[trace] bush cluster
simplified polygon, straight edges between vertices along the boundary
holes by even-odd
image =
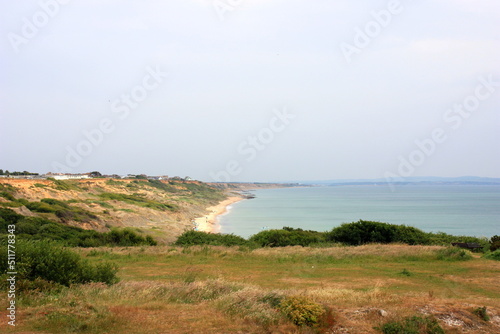
[[[25,199],[16,199],[11,193],[6,193],[1,196],[10,200],[10,203],[3,203],[3,206],[15,207],[26,206],[30,211],[42,213],[50,213],[54,214],[64,222],[72,221],[83,222],[89,222],[98,218],[96,215],[82,208],[76,206],[72,206],[65,202],[49,198],[43,199],[38,202],[31,202]]]
[[[327,241],[343,243],[349,245],[360,245],[370,243],[403,243],[411,245],[449,245],[454,242],[477,243],[486,247],[489,242],[485,239],[467,236],[456,236],[447,234],[442,232],[436,233],[428,233],[414,227],[404,225],[400,225],[360,220],[361,221],[350,223],[345,223],[329,232],[326,232],[327,237]]]
[[[52,181],[55,188],[55,189],[65,191],[73,190],[78,191],[82,191],[83,189],[79,187],[77,183],[71,181],[67,181],[59,180],[52,178],[47,178],[47,180],[51,180]]]
[[[133,230],[129,228],[121,229],[112,229],[110,232],[102,233],[92,230],[85,230],[77,227],[69,226],[48,219],[37,217],[27,217],[17,214],[12,209],[0,208],[0,235],[7,232],[7,225],[15,224],[16,235],[21,239],[42,240],[53,240],[67,246],[87,247],[108,246],[123,246],[146,245],[157,245],[156,241],[150,236],[143,237]]]
[[[288,227],[282,229],[264,230],[252,236],[247,240],[233,235],[228,236],[191,231],[187,232],[180,236],[176,244],[181,245],[246,245],[250,247],[262,247],[311,246],[324,246],[338,243],[355,246],[372,243],[402,243],[412,245],[443,245],[448,246],[453,242],[462,242],[477,243],[487,248],[488,240],[479,238],[463,236],[455,236],[443,233],[426,233],[416,227],[361,220],[357,222],[346,223],[327,232],[320,232]],[[442,254],[443,258],[451,259],[451,257],[463,259],[470,257],[469,251],[445,250],[451,254]],[[225,238],[232,240],[238,237],[237,241],[227,242]]]
[[[90,212],[84,209],[79,207],[71,206],[67,203],[54,199],[47,198],[42,200],[39,202],[31,202],[25,203],[25,206],[32,211],[39,212],[51,212],[53,213],[64,222],[72,221],[85,222],[89,222],[98,218],[97,216]]]
[[[52,241],[45,240],[41,241],[33,240],[17,240],[16,245],[16,261],[17,279],[30,281],[43,280],[67,286],[73,284],[93,282],[103,282],[109,284],[114,284],[119,280],[116,276],[117,268],[114,264],[104,262],[93,265],[76,253]],[[9,271],[7,261],[0,261],[0,271],[4,276]],[[0,246],[4,258],[7,258],[7,243],[3,242]]]
[[[216,234],[208,233],[197,231],[188,231],[179,236],[174,245],[184,246],[203,245],[226,246],[240,246],[245,245],[248,243],[246,239],[232,234]]]
[[[115,200],[143,207],[145,207],[161,211],[178,211],[178,206],[174,204],[168,203],[163,203],[153,200],[146,198],[140,194],[136,194],[132,195],[117,193],[102,193],[98,196],[105,200]]]
[[[411,245],[420,244],[429,244],[429,238],[425,232],[413,227],[402,225],[398,225],[376,222],[360,220],[360,221],[351,223],[343,224],[326,234],[329,241],[339,242],[350,245],[360,245],[370,243],[397,243],[395,242],[406,243]]]
[[[173,186],[169,183],[165,183],[159,180],[149,180],[146,182],[143,181],[144,184],[161,190],[164,191],[172,193],[176,193],[179,192],[179,189]],[[138,181],[132,181],[135,182],[140,182]]]
[[[299,245],[304,247],[312,244],[325,242],[325,234],[320,232],[312,231],[305,231],[301,229],[296,229],[288,227],[285,227],[280,230],[268,230],[262,231],[252,236],[249,241],[261,247],[276,247],[295,246]]]
[[[489,252],[484,255],[484,257],[488,259],[500,261],[500,249],[498,249],[492,252]]]

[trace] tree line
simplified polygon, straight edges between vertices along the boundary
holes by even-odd
[[[19,171],[10,172],[7,170],[0,169],[0,175],[5,175],[9,176],[12,175],[16,176],[21,175],[39,175],[39,173],[35,173],[26,171],[19,172]]]

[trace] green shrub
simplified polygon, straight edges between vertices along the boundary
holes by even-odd
[[[125,185],[125,182],[124,181],[120,181],[113,179],[108,179],[107,181],[106,179],[106,184],[109,185],[114,185],[121,186]]]
[[[173,186],[174,190],[176,186],[187,190],[183,190],[177,189],[177,191],[188,192],[192,193],[190,197],[193,197],[201,201],[208,203],[212,203],[221,201],[225,199],[226,197],[223,191],[220,190],[206,184],[200,183],[196,183],[176,181],[169,181],[168,184]]]
[[[430,239],[429,235],[421,230],[414,227],[403,225],[392,225],[396,227],[395,242],[399,242],[411,245],[425,245],[430,244]]]
[[[361,221],[350,223],[345,223],[338,227],[334,228],[331,232],[327,233],[327,240],[331,242],[338,242],[350,245],[360,245],[370,243],[404,243],[412,245],[428,244],[431,242],[428,234],[414,227],[403,225],[398,225],[378,222],[359,220]]]
[[[26,204],[26,207],[30,210],[35,212],[46,213],[54,213],[58,210],[49,204],[41,202],[30,202]]]
[[[473,313],[479,317],[483,320],[485,321],[489,321],[490,319],[489,315],[488,314],[486,306],[482,306],[484,307],[479,307],[473,310]]]
[[[103,282],[109,284],[114,284],[119,280],[116,276],[117,268],[115,265],[107,263],[92,265],[78,254],[70,250],[66,249],[60,245],[50,241],[31,241],[17,240],[16,245],[16,267],[18,274],[17,278],[20,280],[27,280],[32,281],[40,279],[68,286],[72,284],[94,282]],[[5,260],[0,263],[0,273],[5,274],[9,271]],[[7,249],[7,243],[1,245],[2,254],[6,257]]]
[[[241,237],[231,234],[219,234],[209,233],[198,231],[187,231],[178,237],[174,245],[184,246],[203,245],[226,246],[239,246],[248,244],[248,241]]]
[[[68,209],[60,209],[55,212],[56,216],[62,220],[64,222],[72,221],[83,222],[90,222],[90,221],[98,219],[98,217],[94,214],[90,212],[80,208],[74,207],[72,207]]]
[[[178,211],[178,206],[174,204],[161,203],[157,201],[148,199],[140,194],[129,195],[125,194],[117,193],[103,193],[98,196],[105,200],[115,200],[120,201],[139,206],[144,207],[150,208],[161,211]]]
[[[40,225],[35,222],[37,220],[30,218],[32,219],[23,219],[16,223],[16,230],[17,234],[22,234],[33,235],[37,234],[39,230],[41,225]]]
[[[305,231],[301,229],[294,229],[289,227],[285,227],[281,230],[268,230],[262,231],[252,236],[249,241],[258,245],[261,247],[280,247],[301,245],[305,247],[310,245],[325,242],[325,237],[324,233],[313,231]]]
[[[144,237],[136,233],[136,232],[129,228],[120,229],[112,228],[111,231],[105,234],[107,240],[109,244],[117,245],[122,246],[147,245],[151,245],[152,246],[157,245],[156,241],[150,236]]]
[[[492,252],[489,252],[484,255],[484,259],[485,258],[493,260],[500,261],[500,249],[498,249]]]
[[[7,225],[14,224],[18,222],[23,216],[10,209],[4,208],[0,208],[0,226],[3,232],[7,229]]]
[[[16,201],[16,199],[10,192],[6,191],[2,191],[1,193],[0,191],[0,197],[2,197],[10,201]]]
[[[335,228],[330,232],[326,233],[326,239],[330,242],[338,242],[350,245],[360,245],[370,243],[403,243],[411,245],[449,245],[453,242],[458,242],[477,243],[486,247],[488,243],[487,239],[467,236],[454,236],[442,232],[436,233],[428,233],[424,232],[419,229],[410,226],[360,220],[359,222],[347,223]]]
[[[25,206],[29,203],[30,203],[29,201],[23,198],[19,198],[18,200],[17,198],[17,203],[18,203]]]
[[[45,199],[41,199],[40,202],[46,203],[52,206],[59,206],[64,208],[68,208],[69,206],[68,204],[59,200],[54,199],[50,198],[43,198]]]
[[[344,224],[332,230],[328,235],[329,241],[344,243],[350,245],[360,245],[370,243],[389,243],[397,241],[396,237],[397,235],[396,231],[397,227],[394,225],[378,222],[367,221],[359,220],[361,221]]]
[[[133,229],[113,229],[109,232],[105,233],[101,233],[93,230],[85,230],[77,227],[69,226],[40,217],[25,217],[16,213],[9,209],[0,208],[0,237],[7,229],[7,225],[16,224],[16,233],[21,239],[42,240],[52,240],[57,241],[66,246],[85,247],[113,246],[157,245],[156,241],[150,236],[145,237],[138,234]]]
[[[409,277],[413,275],[412,273],[405,268],[406,269],[404,269],[398,274],[402,274],[401,275]]]
[[[445,332],[434,317],[426,317],[424,318],[416,316],[412,317],[407,317],[400,321],[395,321],[386,323],[379,328],[375,328],[386,334],[445,334]]]
[[[45,213],[53,213],[64,222],[73,221],[84,222],[88,222],[99,218],[96,215],[82,208],[74,206],[71,206],[67,203],[54,199],[49,198],[45,198],[38,202],[32,202],[26,201],[23,203],[26,207],[32,211],[36,212]]]
[[[55,187],[55,189],[60,190],[67,191],[72,190],[81,191],[82,189],[74,182],[69,181],[57,180],[53,178],[48,178],[46,179],[52,181]]]
[[[279,308],[283,314],[284,314],[295,324],[299,326],[312,326],[316,325],[320,321],[321,317],[325,312],[325,309],[319,304],[305,297],[301,296],[291,296],[289,297],[285,297],[280,303]]]
[[[172,193],[176,193],[180,191],[179,189],[167,183],[165,183],[159,180],[155,180],[151,179],[153,180],[148,180],[148,183],[144,182],[144,184],[148,185],[155,188],[168,192]]]

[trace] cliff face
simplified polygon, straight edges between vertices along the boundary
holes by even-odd
[[[173,240],[185,230],[191,228],[191,222],[194,218],[204,215],[207,207],[217,203],[226,197],[224,191],[204,183],[193,181],[165,181],[97,179],[58,181],[60,180],[47,180],[0,179],[0,206],[6,207],[26,216],[39,216],[73,226],[77,226],[86,229],[93,229],[101,232],[108,231],[110,227],[135,227],[147,231],[158,240],[168,242]],[[50,203],[59,203],[47,199],[57,200],[67,207],[64,212],[51,209]]]

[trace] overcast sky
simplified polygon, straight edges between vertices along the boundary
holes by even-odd
[[[405,176],[477,176],[500,177],[500,8],[499,0],[382,0],[142,0],[60,0],[22,1],[0,0],[1,69],[0,88],[0,168],[11,170],[85,172],[97,170],[104,173],[190,176],[205,181],[272,181],[369,178]]]

